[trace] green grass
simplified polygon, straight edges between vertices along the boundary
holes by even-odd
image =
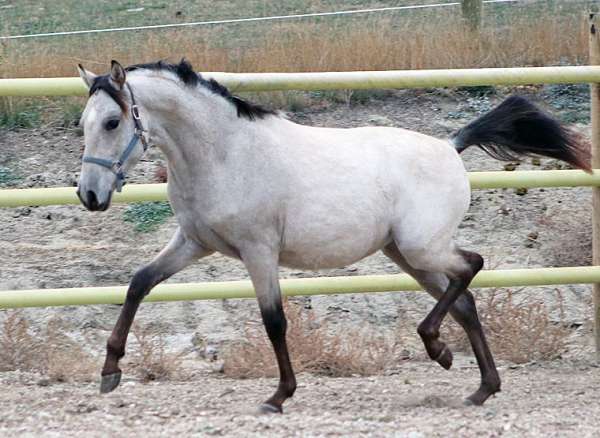
[[[0,130],[12,130],[36,128],[42,125],[52,127],[68,129],[73,129],[77,128],[84,106],[84,99],[77,97],[30,98],[4,98],[0,97]]]
[[[0,129],[9,130],[14,130],[18,129],[31,128],[39,126],[42,118],[42,107],[40,103],[34,103],[30,101],[17,101],[9,99],[0,99]]]
[[[0,166],[0,187],[9,186],[13,185],[18,182],[22,179],[17,173],[8,167]]]
[[[78,126],[83,110],[83,105],[79,102],[74,102],[68,100],[59,103],[60,113],[60,120],[58,121],[61,126],[65,128],[75,128]]]
[[[145,202],[143,203],[138,203],[128,206],[123,216],[124,221],[134,224],[134,230],[141,233],[155,231],[161,224],[165,223],[167,219],[173,215],[173,213],[168,202]]]
[[[184,21],[204,21],[220,19],[292,14],[350,9],[356,9],[428,3],[428,0],[315,0],[309,2],[302,0],[290,0],[283,2],[256,0],[196,0],[181,0],[177,1],[151,0],[140,1],[128,0],[118,2],[106,0],[54,0],[50,2],[40,2],[36,0],[11,1],[12,8],[0,9],[0,34],[5,35],[25,33],[38,33],[55,31],[158,24]],[[141,7],[145,9],[136,13],[127,10]]]

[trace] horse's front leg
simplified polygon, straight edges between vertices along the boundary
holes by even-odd
[[[278,278],[278,252],[268,247],[257,246],[241,251],[242,259],[250,275],[255,291],[266,331],[274,349],[280,373],[280,380],[276,392],[260,406],[259,410],[263,413],[282,413],[282,406],[285,400],[294,394],[296,387],[296,381],[290,360],[286,340],[286,331],[287,323],[282,305],[281,295]]]
[[[102,370],[101,393],[107,393],[113,390],[119,385],[121,377],[121,371],[118,365],[119,360],[124,356],[127,338],[137,310],[141,301],[151,290],[154,286],[178,272],[196,260],[212,253],[197,244],[185,238],[179,228],[167,246],[158,254],[152,262],[136,272],[129,286],[121,312],[107,343],[107,353],[105,363]]]

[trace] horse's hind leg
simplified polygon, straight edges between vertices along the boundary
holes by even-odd
[[[492,395],[500,390],[501,383],[499,375],[496,368],[492,354],[489,348],[478,317],[474,297],[470,291],[466,290],[457,300],[450,310],[451,315],[464,329],[469,339],[479,367],[481,375],[481,384],[478,390],[466,399],[467,404],[481,405]]]
[[[430,357],[440,363],[444,368],[449,369],[452,363],[452,354],[446,345],[439,340],[439,329],[444,318],[455,302],[466,290],[472,279],[483,266],[483,258],[478,254],[456,249],[455,257],[457,255],[463,259],[463,263],[454,263],[449,265],[445,273],[449,278],[449,283],[447,288],[438,301],[432,310],[418,326],[418,332],[424,343]]]
[[[500,390],[500,379],[493,358],[486,341],[478,316],[474,298],[470,292],[466,289],[451,307],[450,312],[453,317],[463,328],[468,336],[481,373],[481,384],[479,389],[473,394],[467,398],[467,403],[480,405],[491,395]],[[417,280],[428,293],[439,301],[448,287],[450,282],[447,276],[441,273],[428,272],[412,268],[398,250],[397,245],[393,243],[384,248],[384,253],[395,262],[407,273]]]

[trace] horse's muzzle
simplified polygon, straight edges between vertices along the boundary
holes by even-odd
[[[78,187],[77,195],[83,205],[90,211],[106,211],[110,205],[111,197],[110,193],[107,200],[103,202],[99,202],[98,198],[95,192],[91,190],[87,190],[83,197],[81,191]]]

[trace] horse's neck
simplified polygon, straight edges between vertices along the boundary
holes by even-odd
[[[218,96],[203,90],[187,90],[169,81],[139,81],[139,88],[143,90],[139,99],[149,119],[149,132],[151,142],[159,147],[167,157],[170,172],[175,178],[189,180],[191,175],[210,170],[226,145],[221,143],[237,122],[231,115],[230,103]]]

